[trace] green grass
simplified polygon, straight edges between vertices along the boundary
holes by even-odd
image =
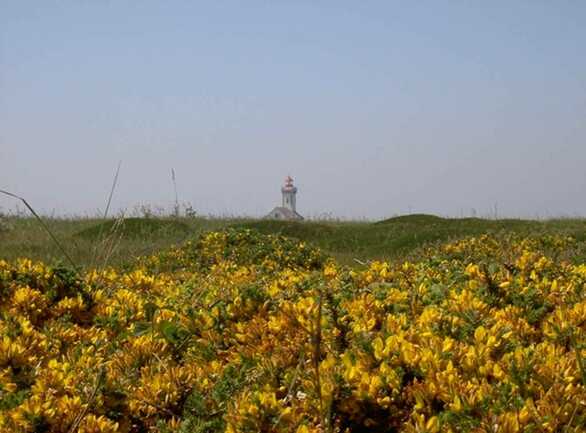
[[[357,259],[361,261],[376,259],[393,260],[403,258],[415,253],[421,248],[432,244],[469,236],[476,236],[486,233],[494,233],[513,232],[521,235],[564,234],[574,237],[579,241],[580,249],[574,255],[578,259],[586,259],[586,219],[573,219],[537,221],[513,219],[493,220],[474,218],[448,219],[430,215],[406,215],[374,223],[355,222],[335,223],[294,222],[274,221],[257,221],[244,223],[240,226],[256,229],[263,233],[278,233],[308,241],[333,255],[344,264],[351,264]]]
[[[415,254],[424,246],[464,237],[490,233],[513,232],[522,235],[566,234],[579,240],[576,250],[571,252],[573,260],[586,261],[586,219],[564,219],[541,221],[511,219],[493,220],[474,218],[448,219],[430,215],[408,215],[388,219],[374,223],[364,222],[295,222],[263,220],[189,218],[130,218],[121,223],[111,219],[46,219],[47,224],[64,246],[77,264],[87,266],[109,264],[117,266],[129,263],[137,256],[149,254],[179,243],[204,231],[220,229],[231,226],[255,229],[265,234],[277,233],[302,240],[317,246],[343,263],[356,265],[357,261],[366,261],[376,259],[399,260]],[[9,218],[10,230],[0,231],[0,259],[27,257],[53,263],[64,260],[57,247],[33,218]]]
[[[79,218],[64,219],[46,218],[46,223],[79,267],[111,265],[118,266],[130,263],[137,256],[146,255],[182,242],[204,231],[219,229],[235,221],[226,220],[213,220],[201,218],[130,218],[121,223],[113,219]],[[66,262],[62,253],[34,218],[11,217],[7,219],[8,230],[0,231],[0,259],[10,260],[22,257],[53,263]]]
[[[84,229],[75,235],[88,240],[96,241],[105,236],[113,235],[122,237],[126,239],[140,239],[156,237],[161,238],[180,236],[184,236],[190,233],[191,228],[186,222],[173,219],[147,218],[135,218],[137,217],[117,220],[108,220]]]

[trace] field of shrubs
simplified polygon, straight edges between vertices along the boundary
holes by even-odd
[[[0,432],[120,433],[139,432],[297,432],[402,432],[406,433],[469,432],[586,432],[586,264],[574,264],[569,256],[574,240],[563,237],[480,236],[427,249],[417,261],[400,263],[373,262],[354,269],[341,266],[317,250],[301,242],[248,230],[228,230],[210,233],[176,248],[142,259],[124,268],[77,272],[24,259],[11,262],[0,261]]]

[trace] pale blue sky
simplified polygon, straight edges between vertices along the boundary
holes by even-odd
[[[0,0],[0,187],[22,195],[44,212],[93,213],[104,206],[117,162],[123,160],[113,206],[117,211],[141,203],[169,206],[174,198],[170,170],[176,170],[180,200],[191,202],[201,213],[263,215],[280,201],[280,186],[286,174],[292,174],[299,188],[298,211],[307,216],[329,211],[337,216],[378,218],[411,211],[448,215],[489,214],[497,203],[500,216],[537,216],[586,215],[586,1],[377,1],[44,1]],[[12,208],[15,203],[0,197],[1,208]]]

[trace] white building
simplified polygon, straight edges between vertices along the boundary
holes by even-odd
[[[297,188],[293,184],[293,180],[289,175],[285,180],[285,185],[281,188],[282,196],[282,206],[275,207],[267,216],[266,218],[284,220],[303,220],[303,218],[296,210],[296,198]]]

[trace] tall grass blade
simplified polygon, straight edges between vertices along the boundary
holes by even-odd
[[[110,192],[108,199],[103,218],[106,219],[110,208],[112,199],[115,189],[117,185],[119,175],[121,164],[121,159],[118,163],[117,169],[114,178]]]
[[[72,266],[77,273],[78,269],[76,264],[67,252],[47,225],[32,207],[25,199],[17,195],[7,191],[0,189],[0,193],[4,194],[8,196],[19,200],[23,203],[36,219],[43,228],[49,235],[54,242],[62,253]]]
[[[174,211],[174,215],[177,219],[179,216],[179,205],[177,189],[176,178],[174,169],[172,168],[171,170],[172,180],[174,188],[175,200]]]
[[[111,204],[112,200],[117,184],[120,170],[122,161],[120,160],[118,163],[117,167],[108,198],[106,206],[103,217],[104,221],[107,218]],[[94,251],[91,263],[91,267],[95,267],[97,260],[99,244],[102,240],[103,228],[103,224],[100,229],[99,235],[98,235],[96,244],[94,247]]]

